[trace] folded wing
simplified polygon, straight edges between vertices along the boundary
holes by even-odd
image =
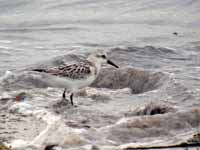
[[[42,72],[50,74],[55,76],[71,78],[72,79],[83,79],[87,77],[87,76],[91,74],[91,68],[89,64],[72,64],[70,65],[66,64],[64,65],[60,65],[60,66],[48,69],[33,69],[32,71]]]

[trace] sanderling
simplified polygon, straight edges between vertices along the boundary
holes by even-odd
[[[100,71],[102,64],[106,62],[107,63],[117,68],[119,68],[118,66],[108,59],[106,54],[102,51],[94,51],[96,52],[90,54],[87,59],[87,60],[81,63],[73,64],[66,64],[51,68],[45,69],[34,69],[31,71],[35,71],[47,74],[49,75],[48,80],[54,87],[63,88],[65,88],[62,96],[66,101],[66,97],[65,94],[67,89],[71,92],[70,97],[71,105],[73,105],[73,93],[77,90],[90,85],[97,77]]]

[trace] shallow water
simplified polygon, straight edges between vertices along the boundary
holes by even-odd
[[[191,0],[169,0],[165,1],[147,0],[126,0],[86,1],[80,0],[66,1],[42,0],[28,1],[23,0],[9,1],[1,0],[0,5],[0,81],[0,101],[1,105],[0,118],[0,143],[12,145],[13,149],[26,150],[44,149],[48,145],[58,145],[59,149],[82,150],[93,150],[97,149],[108,150],[117,150],[135,148],[139,146],[145,147],[174,145],[189,141],[195,134],[200,133],[200,103],[199,99],[200,93],[199,87],[200,59],[200,36],[199,32],[200,18],[199,10],[200,6],[199,1]],[[77,107],[72,107],[66,103],[60,101],[63,89],[49,88],[47,83],[42,80],[43,76],[29,71],[31,68],[53,66],[69,62],[83,61],[91,50],[101,48],[107,50],[109,58],[121,67],[117,70],[104,64],[100,74],[92,85],[76,93],[74,100]],[[25,91],[25,101],[16,102],[13,97]],[[11,71],[6,73],[7,69]],[[199,138],[196,143],[200,142]]]

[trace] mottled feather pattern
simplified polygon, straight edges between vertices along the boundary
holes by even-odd
[[[91,74],[90,64],[83,63],[81,64],[74,64],[68,65],[68,64],[57,66],[59,67],[52,68],[47,70],[46,72],[51,74],[54,75],[62,77],[66,77],[74,79],[81,79],[85,78],[89,75]]]

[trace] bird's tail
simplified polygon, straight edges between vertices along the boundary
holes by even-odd
[[[31,71],[42,72],[48,72],[44,69],[34,69]]]

